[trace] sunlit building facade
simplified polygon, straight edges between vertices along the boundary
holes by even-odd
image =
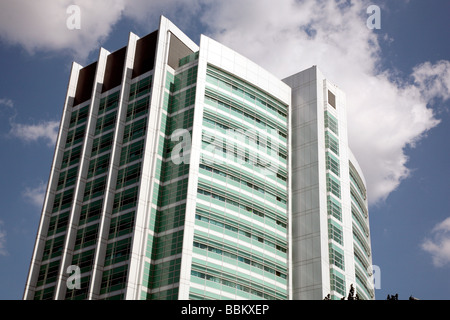
[[[337,107],[331,109],[317,99],[315,112],[323,122],[316,121],[315,138],[308,132],[308,145],[316,144],[316,156],[311,155],[307,163],[299,163],[304,151],[299,143],[302,123],[297,116],[302,96],[296,76],[282,81],[251,61],[208,37],[202,36],[198,46],[166,18],[161,17],[160,29],[142,38],[130,33],[128,45],[112,53],[102,48],[97,61],[85,67],[73,64],[52,167],[23,299],[149,299],[156,300],[179,299],[266,299],[275,300],[298,299],[320,299],[329,293],[338,298],[346,294],[351,283],[356,285],[358,293],[363,291],[367,281],[367,266],[371,264],[366,193],[362,174],[353,156],[349,156],[346,134],[345,103],[338,99]],[[332,133],[344,151],[336,155],[324,138]],[[309,167],[308,177],[316,172],[317,189],[305,185],[303,166]],[[310,257],[306,247],[310,234],[318,253]],[[341,131],[337,135],[330,128],[327,111]],[[340,204],[341,221],[332,214],[335,202]],[[340,198],[333,194],[333,180],[340,182]],[[302,218],[308,215],[320,225],[306,225]],[[305,195],[315,193],[314,211]],[[337,160],[340,172],[336,173],[330,159]],[[370,288],[364,298],[371,299]]]

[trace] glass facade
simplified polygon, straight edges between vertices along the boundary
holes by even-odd
[[[56,193],[53,200],[51,216],[35,292],[34,299],[88,299],[90,291],[105,299],[120,299],[124,297],[123,290],[126,286],[128,267],[134,228],[134,217],[141,174],[141,166],[152,82],[152,76],[148,75],[133,82],[129,88],[127,104],[123,103],[125,109],[123,135],[116,135],[122,86],[117,87],[99,96],[98,111],[90,113],[90,108],[93,104],[91,100],[69,108],[70,120],[66,140],[64,146],[62,162],[58,173]],[[57,277],[61,270],[61,258],[64,253],[69,260],[67,264],[80,267],[80,287],[72,291],[63,286],[64,297],[56,296]],[[102,265],[100,285],[96,290],[93,286],[93,265]],[[112,176],[113,145],[119,145],[115,152],[119,154],[116,174]],[[101,244],[101,226],[108,219],[109,229],[104,231],[107,239]],[[106,195],[108,183],[110,195],[111,211],[108,213]],[[102,245],[105,249],[104,259],[95,261]],[[90,117],[92,137],[86,137]],[[79,172],[81,160],[83,159],[86,170]],[[74,235],[68,235],[69,222]],[[77,187],[80,197],[74,202]],[[63,252],[70,250],[73,254]],[[79,216],[73,213],[79,211]]]
[[[88,117],[90,103],[88,102],[81,105],[75,106],[71,113],[69,127],[66,140],[64,142],[63,157],[60,169],[58,173],[56,192],[52,202],[49,206],[52,208],[50,218],[48,230],[45,239],[45,243],[36,284],[36,290],[34,298],[41,300],[54,299],[55,289],[57,281],[58,272],[60,268],[64,245],[68,231],[70,214],[75,191],[75,185],[79,171],[82,147],[85,139],[87,117]]]
[[[287,280],[288,275],[287,256],[288,239],[287,230],[288,217],[287,208],[287,143],[286,138],[288,129],[287,114],[287,106],[250,84],[208,64],[206,79],[202,133],[202,146],[198,182],[191,281],[199,286],[191,286],[189,298],[194,299],[288,299]]]
[[[142,172],[143,151],[146,134],[146,127],[149,111],[149,103],[151,98],[152,74],[146,74],[138,78],[132,80],[129,91],[125,93],[128,97],[126,107],[123,135],[119,139],[121,144],[119,160],[114,186],[114,191],[112,197],[112,210],[109,223],[109,227],[106,233],[107,237],[101,280],[98,294],[100,299],[123,299],[127,281],[135,219],[140,183]],[[109,113],[113,115],[115,102],[106,96],[103,108],[103,98],[100,104],[100,109],[105,111],[103,117],[107,118]]]
[[[189,164],[184,162],[176,163],[172,160],[172,153],[179,142],[171,139],[172,133],[180,129],[186,130],[191,135],[195,99],[197,75],[197,61],[194,56],[188,56],[193,61],[180,60],[180,68],[166,72],[166,80],[163,92],[164,96],[159,134],[155,183],[154,187],[152,208],[156,213],[156,219],[150,223],[149,229],[154,230],[153,235],[148,235],[147,248],[147,258],[142,285],[145,289],[141,293],[141,299],[163,299],[167,300],[178,299],[178,289],[180,277],[181,255],[183,244],[187,189],[189,174]]]

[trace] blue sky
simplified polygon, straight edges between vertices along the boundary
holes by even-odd
[[[449,21],[450,3],[446,0],[351,1],[287,0],[278,1],[264,0],[229,1],[189,0],[152,1],[98,0],[93,7],[90,1],[7,0],[0,3],[0,147],[2,154],[0,161],[0,299],[21,299],[32,253],[45,189],[53,156],[54,144],[66,91],[71,64],[74,60],[85,65],[97,59],[98,49],[101,45],[112,52],[126,45],[129,31],[143,36],[157,29],[160,14],[167,16],[198,44],[200,32],[210,36],[260,64],[281,78],[317,64],[329,79],[344,89],[348,98],[350,144],[364,171],[369,188],[371,232],[374,264],[380,268],[380,289],[376,290],[377,299],[385,299],[388,294],[398,293],[401,299],[408,299],[410,295],[423,299],[450,299],[450,150],[448,140],[450,132],[450,62]],[[371,30],[366,26],[367,8],[372,3],[381,8],[381,30]],[[80,29],[69,30],[66,23],[70,15],[65,10],[72,4],[79,5],[81,16]]]

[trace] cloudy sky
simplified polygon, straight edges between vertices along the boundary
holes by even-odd
[[[0,299],[21,299],[24,288],[52,158],[72,60],[85,65],[96,60],[100,45],[112,52],[126,45],[129,31],[143,36],[157,29],[161,13],[169,18],[197,43],[201,33],[205,34],[237,51],[282,78],[317,64],[324,74],[347,93],[350,145],[365,174],[369,191],[373,256],[373,263],[380,268],[379,288],[376,293],[378,300],[397,292],[403,300],[412,295],[422,299],[450,299],[450,153],[448,140],[450,132],[450,63],[449,21],[450,2],[446,0],[371,0],[279,0],[170,0],[164,1],[142,0],[40,0],[2,0],[0,5],[0,147],[2,151],[0,189]],[[372,5],[378,6],[380,14],[368,9]],[[380,29],[372,27],[375,22],[380,22]]]

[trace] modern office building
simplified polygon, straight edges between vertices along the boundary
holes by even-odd
[[[346,295],[352,283],[362,299],[374,299],[368,268],[371,264],[367,202],[363,176],[347,145],[345,102],[344,94],[326,80],[314,67],[282,81],[249,60],[206,36],[201,36],[199,47],[166,18],[161,17],[159,30],[141,38],[131,33],[127,46],[111,53],[102,48],[96,62],[84,67],[73,64],[52,167],[23,299],[322,299],[328,294],[337,300]]]

